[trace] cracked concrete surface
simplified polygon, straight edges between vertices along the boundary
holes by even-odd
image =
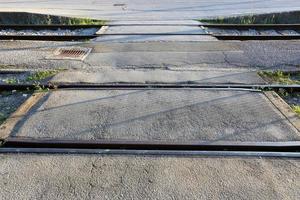
[[[224,69],[214,70],[205,69],[207,70],[195,70],[188,68],[184,70],[181,68],[178,69],[174,68],[166,70],[162,69],[118,69],[104,68],[100,71],[90,72],[82,72],[74,70],[62,72],[56,75],[50,82],[54,84],[60,84],[64,83],[73,84],[79,83],[96,84],[132,83],[161,83],[184,84],[194,83],[209,84],[250,84],[254,83],[259,84],[266,84],[261,77],[259,77],[255,71],[241,70],[237,70],[233,71]]]
[[[0,58],[0,64],[5,65],[14,65],[21,68],[40,69],[60,68],[75,69],[87,72],[101,71],[104,67],[137,69],[141,68],[156,69],[156,68],[165,69],[181,68],[184,70],[189,69],[208,70],[227,69],[233,71],[237,69],[246,69],[250,71],[266,69],[295,70],[299,70],[299,60],[300,54],[298,41],[254,42],[256,41],[240,42],[228,42],[216,41],[194,43],[188,42],[150,42],[128,43],[115,43],[110,47],[108,43],[99,43],[95,42],[87,43],[81,43],[41,42],[33,42],[29,43],[25,42],[2,42]],[[58,47],[64,46],[78,45],[86,47],[91,47],[95,50],[84,61],[50,60],[44,59]],[[23,43],[25,47],[18,49]]]
[[[300,161],[295,159],[232,157],[131,156],[19,154],[1,154],[0,159],[0,199],[297,199],[300,195]],[[90,90],[84,91],[67,90],[48,93],[15,127],[12,136],[27,136],[41,138],[89,139],[175,140],[179,141],[198,140],[223,141],[299,141],[300,137],[299,133],[262,93],[246,91],[212,90],[115,90],[108,91]],[[0,65],[13,65],[18,68],[39,69],[65,68],[70,70],[56,76],[52,81],[74,83],[157,82],[239,83],[243,84],[262,83],[260,78],[255,74],[257,70],[266,69],[299,70],[300,56],[299,41],[249,41],[245,42],[229,41],[218,41],[210,36],[182,36],[135,35],[131,36],[103,36],[88,42],[58,42],[0,41]],[[23,11],[117,20],[108,23],[171,24],[182,23],[197,24],[192,19],[203,17],[293,10],[300,9],[300,1],[290,0],[286,1],[266,0],[259,1],[231,0],[224,2],[213,0],[125,0],[121,2],[114,0],[95,1],[91,0],[65,0],[61,1],[17,0],[1,2],[0,11]],[[58,47],[73,46],[93,47],[92,53],[83,61],[49,60],[44,58]],[[161,26],[152,27],[152,32],[197,32],[201,29],[177,27],[162,30]],[[107,33],[119,31],[129,31],[124,27],[118,29],[109,29]],[[133,31],[144,32],[139,27]]]
[[[295,200],[299,197],[300,177],[300,160],[287,159],[259,158],[232,158],[214,157],[210,158],[200,157],[178,157],[158,156],[154,157],[130,156],[68,155],[41,155],[12,154],[8,155],[0,155],[0,188],[0,199],[7,199],[185,199],[285,199]]]
[[[93,140],[98,139],[153,140],[192,141],[264,141],[296,141],[300,139],[300,134],[290,123],[271,103],[261,92],[221,90],[197,89],[170,89],[168,90],[66,90],[50,92],[18,123],[12,132],[11,136],[18,137],[48,138]]]

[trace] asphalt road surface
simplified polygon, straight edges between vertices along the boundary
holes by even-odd
[[[229,15],[251,13],[259,13],[285,11],[295,10],[300,9],[300,2],[296,0],[230,0],[223,1],[217,0],[135,0],[97,0],[67,0],[57,1],[47,0],[43,1],[37,0],[20,0],[10,1],[2,0],[0,3],[0,11],[21,11],[54,14],[57,15],[64,15],[88,17],[111,20],[170,20],[197,19],[203,17],[208,17]]]

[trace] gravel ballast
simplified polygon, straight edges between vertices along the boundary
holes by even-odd
[[[16,35],[23,36],[30,35],[41,36],[52,35],[56,36],[75,35],[93,35],[99,30],[96,28],[88,28],[82,29],[76,29],[72,30],[68,29],[47,30],[20,30],[8,29],[4,29],[0,30],[0,35]]]

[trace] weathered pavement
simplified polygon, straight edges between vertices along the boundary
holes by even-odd
[[[16,0],[14,1],[2,1],[0,11],[17,11],[26,12],[45,13],[57,15],[62,15],[86,17],[113,20],[149,20],[153,21],[160,20],[176,20],[197,19],[202,17],[225,16],[236,14],[258,13],[273,12],[287,11],[300,9],[300,2],[296,0],[288,0],[284,1],[272,0],[261,0],[257,1],[241,0],[226,0],[226,2],[215,0],[151,0],[122,0],[121,2],[118,0],[103,0],[99,1],[89,0],[84,1],[80,0],[69,0],[57,1],[47,0],[43,1],[37,0],[26,1],[22,0]]]
[[[0,185],[0,195],[2,199],[119,199],[181,199],[185,200],[192,199],[295,199],[299,198],[300,176],[300,160],[286,159],[241,158],[201,157],[173,157],[163,156],[159,157],[121,156],[77,155],[11,155],[0,155],[0,174],[1,178]]]
[[[181,90],[83,90],[67,90],[51,92],[43,97],[24,119],[17,124],[11,135],[15,137],[47,138],[84,140],[105,139],[115,139],[150,141],[155,140],[188,141],[253,141],[257,142],[276,141],[295,141],[300,140],[300,134],[266,97],[261,92],[222,90],[192,90],[185,89]]]
[[[22,137],[86,140],[105,139],[113,139],[187,141],[227,141],[256,142],[299,141],[300,133],[281,111],[262,92],[239,90],[214,90],[194,89],[160,90],[69,90],[48,92],[16,125],[9,136]],[[21,154],[2,154],[0,158],[0,199],[212,199],[296,199],[299,195],[300,181],[299,160],[293,159],[230,157],[127,156]],[[91,42],[79,43],[8,41],[1,42],[0,64],[8,64],[29,69],[43,69],[64,68],[71,69],[58,75],[51,81],[58,83],[195,83],[214,84],[235,83],[244,84],[265,83],[255,72],[262,69],[274,69],[297,70],[300,63],[299,41],[251,42],[220,42],[209,36],[181,36],[136,35],[132,36],[102,36]],[[138,23],[175,23],[174,19],[188,19],[237,13],[262,12],[268,7],[268,11],[292,10],[300,6],[298,1],[262,1],[250,2],[233,0],[225,3],[218,1],[147,1],[143,2],[126,1],[124,6],[112,5],[121,2],[108,1],[72,1],[69,6],[67,1],[54,2],[50,1],[28,1],[2,2],[0,10],[31,11],[109,19],[124,19],[111,23],[137,23],[127,19],[146,20]],[[45,58],[58,47],[73,45],[93,48],[91,54],[83,61],[50,60]],[[173,27],[169,32],[193,32],[199,30]],[[107,32],[129,32],[125,27],[115,27]],[[165,31],[157,27],[152,32]],[[179,23],[192,23],[188,20]],[[151,20],[167,20],[157,22]]]
[[[155,90],[129,90],[69,90],[48,92],[14,127],[10,137],[21,137],[86,140],[105,139],[149,140],[162,141],[223,141],[256,142],[299,141],[299,132],[287,118],[262,92],[237,90],[205,90],[201,89]],[[215,157],[127,156],[20,154],[0,155],[1,199],[95,199],[205,199],[209,198],[252,199],[295,199],[299,194],[299,161],[291,159],[257,158],[240,157],[234,158]],[[23,42],[3,42],[1,53],[1,61],[5,64],[16,64],[31,69],[50,69],[63,67],[74,69],[57,75],[51,82],[74,83],[115,83],[119,82],[152,83],[198,83],[211,84],[238,83],[242,84],[265,83],[255,72],[260,69],[296,68],[298,61],[298,41],[282,42],[222,42],[209,39],[185,37],[155,37],[149,40],[149,37],[129,38],[121,38],[112,43],[116,39],[106,35],[90,43],[74,43],[68,44],[94,48],[92,52],[84,61],[61,61],[45,59],[56,47],[69,45],[65,43]],[[257,63],[267,63],[261,66]]]

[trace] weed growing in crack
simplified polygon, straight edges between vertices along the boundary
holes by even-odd
[[[288,85],[293,84],[300,84],[300,74],[298,73],[291,75],[290,73],[286,73],[281,71],[276,71],[272,72],[268,71],[262,71],[257,73],[264,79],[269,82],[280,84]]]
[[[26,80],[29,81],[40,81],[55,75],[60,71],[54,70],[48,70],[46,71],[39,71],[29,76],[28,76]]]
[[[8,78],[10,79],[6,79],[3,81],[7,84],[15,84],[19,83],[19,80],[15,78]]]
[[[292,105],[292,108],[294,112],[298,114],[299,117],[300,115],[300,106],[298,105]]]

